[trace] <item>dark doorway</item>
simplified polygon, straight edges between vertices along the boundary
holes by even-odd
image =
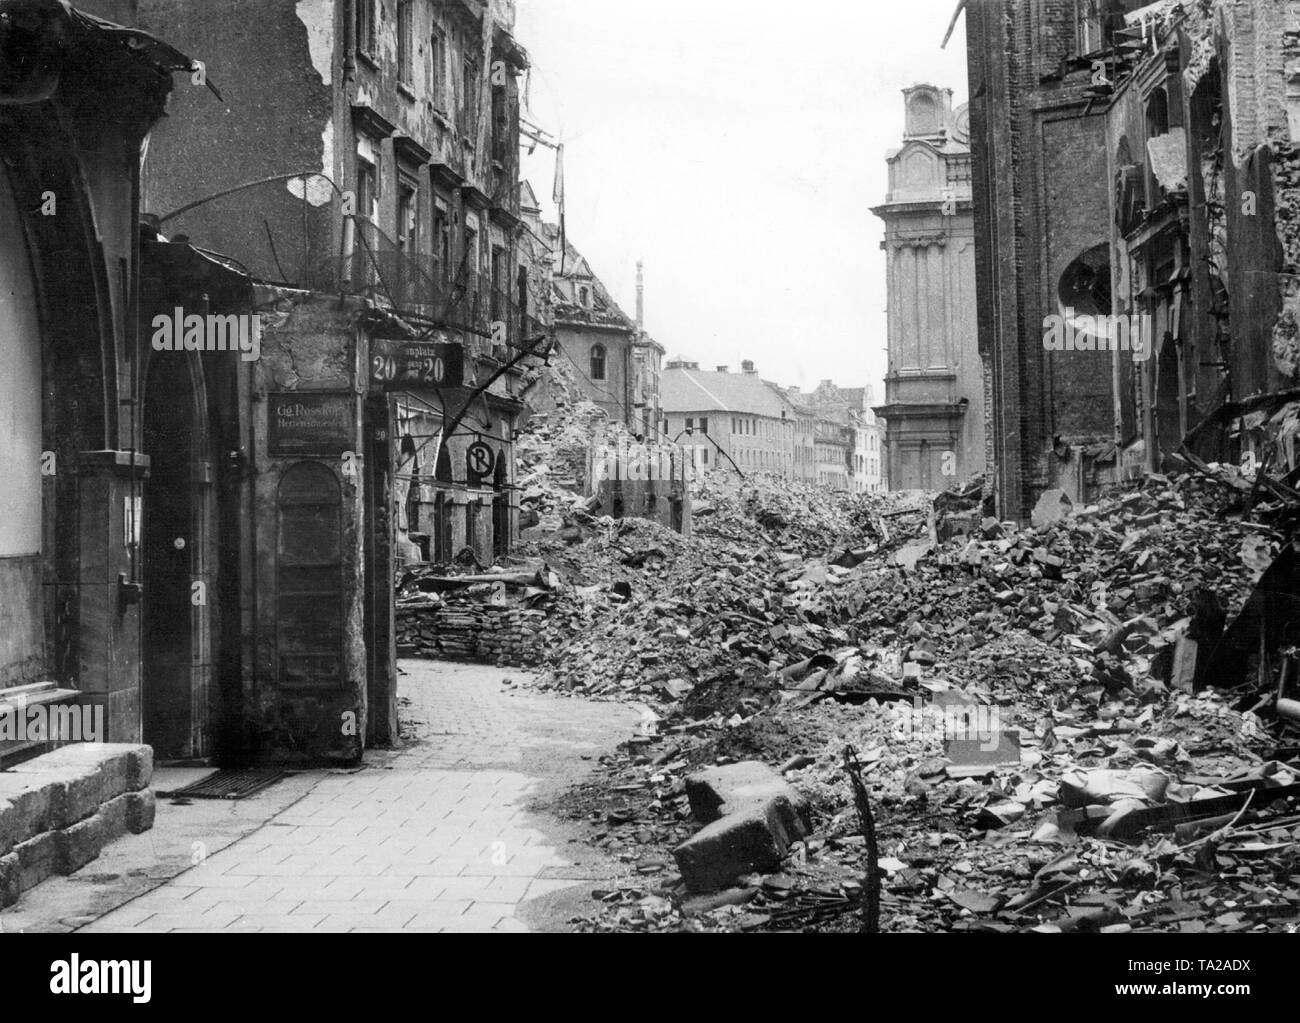
[[[439,451],[435,466],[435,479],[439,487],[435,497],[435,504],[433,530],[432,559],[434,563],[445,565],[451,562],[456,553],[452,548],[452,515],[454,511],[454,501],[451,489],[454,485],[450,456],[445,443],[439,445]]]
[[[210,659],[206,655],[209,603],[217,598],[206,572],[203,545],[205,541],[206,465],[201,455],[202,402],[187,358],[179,353],[162,353],[152,360],[146,383],[143,431],[144,450],[152,462],[143,495],[143,626],[142,665],[143,738],[163,761],[207,756],[207,677]]]
[[[494,477],[494,492],[492,513],[493,517],[493,547],[495,556],[501,558],[509,555],[511,543],[510,495],[508,485],[508,473],[506,454],[503,450],[498,457]]]

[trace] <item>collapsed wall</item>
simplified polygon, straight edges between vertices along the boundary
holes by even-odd
[[[1182,78],[1187,95],[1193,95],[1211,74],[1222,74],[1226,151],[1218,155],[1218,166],[1204,167],[1208,200],[1205,215],[1210,219],[1211,237],[1223,240],[1226,224],[1244,225],[1238,217],[1270,215],[1281,258],[1276,264],[1276,297],[1281,308],[1272,327],[1270,351],[1276,376],[1271,386],[1294,384],[1300,372],[1300,7],[1264,0],[1216,0],[1212,3],[1182,3],[1174,7],[1181,17],[1188,55]],[[1251,169],[1264,169],[1271,196],[1247,195]],[[1232,193],[1214,191],[1207,185],[1222,180],[1224,160],[1232,162],[1226,177],[1243,185]],[[1217,254],[1228,264],[1241,245],[1225,248]]]

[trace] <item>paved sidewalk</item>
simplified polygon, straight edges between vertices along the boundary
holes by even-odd
[[[524,801],[582,777],[592,766],[586,761],[635,733],[640,711],[625,705],[564,699],[502,688],[502,679],[520,673],[498,668],[405,662],[401,690],[411,701],[402,711],[408,746],[399,752],[367,754],[367,766],[355,773],[322,772],[309,791],[255,832],[208,856],[196,845],[197,866],[79,929],[83,932],[299,932],[502,932],[527,930],[520,907],[530,901],[576,885],[582,877],[610,876],[608,865],[590,862],[595,853],[575,845],[562,852],[564,828],[528,814]],[[159,818],[183,811],[160,801]]]

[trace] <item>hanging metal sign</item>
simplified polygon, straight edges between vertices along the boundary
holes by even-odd
[[[371,344],[370,381],[388,391],[424,387],[460,387],[464,385],[465,371],[464,349],[460,344],[441,342],[418,342],[410,340],[374,339]]]

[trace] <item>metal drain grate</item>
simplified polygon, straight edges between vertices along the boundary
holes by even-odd
[[[183,788],[157,794],[167,798],[222,799],[232,800],[244,798],[261,791],[285,777],[286,772],[270,769],[236,769],[232,770],[220,770],[210,776]]]

